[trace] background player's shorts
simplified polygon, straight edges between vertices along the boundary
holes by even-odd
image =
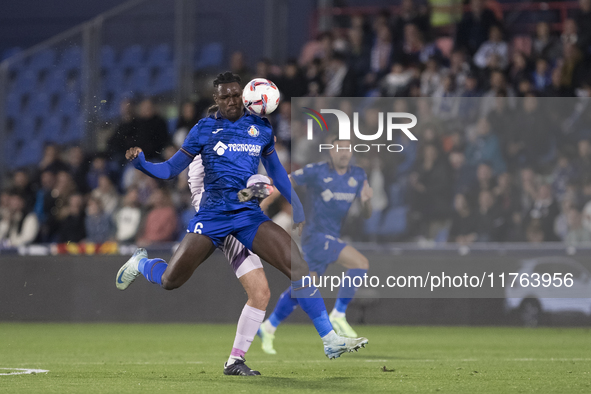
[[[224,212],[215,211],[201,207],[200,209],[188,224],[187,232],[191,232],[205,235],[211,239],[215,247],[221,247],[228,235],[232,235],[248,249],[251,250],[253,241],[260,225],[265,222],[270,220],[262,211],[260,208],[246,208],[234,211]]]
[[[345,242],[337,238],[327,234],[311,234],[305,238],[307,239],[302,241],[302,247],[304,258],[308,264],[310,272],[315,272],[319,275],[324,274],[329,264],[335,262],[338,258],[341,252],[347,245]]]
[[[228,260],[237,277],[238,278],[258,268],[263,268],[260,258],[249,250],[234,237],[230,235],[231,236],[227,236],[221,249],[225,256]]]

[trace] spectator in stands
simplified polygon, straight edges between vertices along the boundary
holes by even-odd
[[[108,141],[106,154],[109,159],[117,163],[121,163],[125,161],[125,152],[134,145],[136,129],[135,120],[135,108],[132,100],[128,98],[124,98],[119,105],[120,118],[118,123]]]
[[[578,142],[577,146],[578,150],[578,157],[573,161],[574,172],[577,179],[582,183],[588,182],[591,178],[591,143],[588,139],[583,139]]]
[[[454,195],[459,194],[467,194],[472,184],[476,184],[476,172],[473,168],[466,166],[464,152],[458,149],[456,149],[449,153],[448,157],[451,169],[452,187]]]
[[[108,241],[112,235],[112,231],[111,218],[109,214],[103,211],[101,202],[99,199],[91,197],[88,201],[86,209],[85,223],[86,241],[99,244]]]
[[[476,135],[473,141],[469,142],[466,148],[466,161],[469,166],[476,167],[482,163],[488,163],[496,175],[506,171],[506,164],[505,164],[499,140],[496,134],[491,129],[490,121],[485,117],[481,117],[476,125]]]
[[[580,50],[576,45],[567,43],[563,47],[562,63],[560,67],[561,73],[561,86],[568,88],[573,89],[581,84],[585,76],[585,70],[583,62],[583,57]]]
[[[84,197],[79,194],[73,194],[68,197],[66,206],[65,207],[65,214],[63,219],[61,219],[58,225],[57,241],[61,243],[72,242],[76,243],[82,241],[86,236],[85,216],[84,205]]]
[[[172,141],[174,146],[178,149],[181,147],[185,139],[192,127],[196,125],[200,118],[196,111],[196,106],[194,102],[190,101],[184,101],[180,108],[180,115],[176,122],[175,131],[173,135]]]
[[[576,45],[580,44],[578,32],[578,27],[576,22],[572,19],[568,19],[563,22],[563,29],[560,38],[563,50],[565,46]]]
[[[3,215],[0,222],[0,246],[5,245],[5,246],[16,247],[27,245],[33,242],[37,237],[39,229],[39,223],[36,215],[27,205],[26,198],[16,190],[8,193],[8,214]]]
[[[402,60],[407,64],[425,64],[431,57],[440,57],[441,53],[434,43],[427,43],[423,35],[416,25],[412,24],[406,24],[404,28],[404,40],[402,44]]]
[[[454,76],[455,82],[455,86],[460,87],[465,86],[466,79],[470,76],[474,77],[476,82],[478,82],[476,75],[472,73],[470,64],[467,60],[466,54],[465,50],[457,48],[451,53],[450,58],[450,63],[449,67],[446,72]]]
[[[119,195],[112,181],[109,176],[104,174],[98,177],[98,184],[96,188],[91,192],[91,197],[100,201],[102,209],[106,214],[110,215],[114,212],[117,207],[119,203]]]
[[[555,37],[551,35],[549,22],[542,22],[536,24],[535,36],[532,41],[532,52],[531,54],[534,59],[544,58],[551,62],[553,62],[561,56],[561,48],[559,40]]]
[[[478,210],[476,214],[477,230],[477,242],[494,242],[498,241],[501,233],[501,229],[505,220],[500,211],[495,203],[494,194],[490,191],[481,191],[478,197]]]
[[[503,34],[501,29],[497,24],[490,27],[489,40],[481,44],[481,45],[475,54],[473,60],[476,66],[482,69],[486,68],[497,69],[505,69],[509,62],[509,51],[508,44],[503,41]]]
[[[451,175],[448,164],[437,148],[434,144],[429,144],[424,146],[421,159],[409,177],[411,210],[413,211],[413,216],[420,224],[423,228],[421,234],[427,234],[428,238],[433,239],[443,223],[450,215],[451,197]]]
[[[443,77],[438,60],[434,56],[428,60],[426,64],[425,69],[421,74],[420,79],[420,87],[421,95],[425,97],[429,97],[433,95],[437,90],[439,90],[442,84],[442,79]]]
[[[349,31],[350,48],[348,56],[348,65],[354,77],[359,83],[357,83],[357,91],[355,92],[355,96],[363,96],[363,87],[361,83],[370,70],[370,51],[371,45],[367,45],[364,40],[365,36],[362,28],[351,28]]]
[[[508,71],[509,79],[511,85],[514,89],[518,91],[518,88],[521,81],[531,78],[531,70],[529,66],[528,61],[525,54],[519,51],[515,51],[512,57],[512,61]]]
[[[55,197],[53,197],[52,192],[55,186],[56,180],[56,175],[50,171],[45,171],[41,173],[40,182],[40,188],[37,192],[36,195],[34,211],[37,216],[40,223],[39,242],[45,242],[49,241],[49,237],[52,229],[50,228],[51,222],[50,223],[51,211],[55,203]]]
[[[44,149],[42,158],[38,166],[39,174],[46,170],[51,171],[55,173],[62,171],[67,171],[68,169],[67,165],[60,159],[60,152],[57,146],[53,144],[47,144]]]
[[[476,216],[473,213],[464,195],[460,194],[457,194],[454,199],[454,212],[452,216],[452,223],[447,241],[463,244],[470,244],[477,240],[478,234],[478,225]]]
[[[380,89],[382,96],[389,97],[405,96],[412,78],[412,71],[404,69],[403,65],[400,63],[394,63],[389,74],[385,75],[383,79],[380,82]]]
[[[562,67],[555,67],[551,73],[551,81],[549,86],[543,91],[542,95],[546,97],[571,97],[574,95],[573,90],[567,87],[562,84]]]
[[[90,190],[92,190],[98,187],[100,177],[109,173],[107,165],[108,165],[106,157],[101,154],[96,154],[92,160],[90,168],[87,173],[86,178],[86,184]]]
[[[278,141],[285,145],[289,148],[291,145],[291,103],[287,101],[283,101],[279,103],[279,107],[273,120],[273,128]]]
[[[282,101],[290,101],[292,97],[301,97],[305,96],[307,92],[305,78],[295,59],[289,59],[283,68],[283,75],[275,82],[280,88]]]
[[[535,69],[532,74],[532,78],[534,89],[538,92],[544,92],[550,86],[552,82],[551,77],[551,71],[547,60],[543,58],[536,59],[536,64]]]
[[[116,228],[115,239],[119,242],[134,242],[139,229],[142,217],[142,211],[140,207],[138,189],[132,186],[127,192],[123,199],[123,205],[114,215],[113,220]]]
[[[26,210],[32,210],[34,206],[35,202],[35,192],[32,185],[29,175],[28,171],[25,169],[19,169],[14,172],[12,179],[12,187],[13,191],[17,193],[25,199],[26,205]]]
[[[233,73],[239,75],[242,81],[242,83],[246,83],[252,79],[252,74],[246,65],[246,61],[244,53],[240,51],[235,51],[230,58],[230,68]]]
[[[87,174],[89,170],[88,162],[85,157],[83,149],[79,146],[72,146],[68,151],[67,156],[69,167],[69,171],[73,179],[75,184],[78,191],[84,194],[89,191],[87,180]]]
[[[496,97],[506,97],[507,105],[512,108],[515,106],[515,101],[514,97],[516,96],[515,90],[508,84],[504,73],[498,70],[493,70],[490,74],[489,82],[490,86],[489,90],[484,93],[481,101],[480,116],[487,116],[492,111],[496,104]]]
[[[370,73],[366,76],[365,83],[369,86],[371,86],[378,81],[390,70],[394,55],[394,49],[391,32],[388,26],[384,24],[379,24],[376,29],[376,39],[372,47],[370,55]]]
[[[429,11],[426,4],[418,4],[411,0],[402,0],[400,12],[395,16],[393,26],[394,37],[403,37],[405,27],[409,24],[415,25],[424,37],[430,32],[430,20]]]
[[[169,242],[175,239],[177,228],[177,214],[173,206],[168,192],[164,189],[157,189],[152,194],[149,203],[150,208],[147,214],[143,232],[137,241],[138,245],[144,246],[160,242]]]
[[[551,121],[540,107],[539,99],[534,94],[528,94],[524,99],[520,101],[521,107],[518,109],[519,113],[516,124],[512,129],[515,130],[516,142],[522,147],[521,152],[522,157],[526,165],[534,166],[535,169],[540,169],[554,159],[555,151],[555,138],[553,134],[553,129]]]
[[[578,28],[578,33],[579,37],[580,45],[584,52],[588,51],[591,44],[591,0],[579,0],[579,4],[580,8],[575,16],[574,20]]]
[[[576,174],[574,168],[571,163],[569,156],[564,153],[560,153],[558,157],[555,167],[550,176],[552,180],[552,184],[553,192],[559,202],[563,200],[563,199],[567,193],[569,183],[576,178]]]
[[[567,215],[568,231],[564,240],[567,244],[572,245],[586,244],[591,243],[591,232],[586,229],[582,224],[582,217],[581,212],[577,209],[572,207],[568,210]]]
[[[131,139],[132,146],[137,146],[141,147],[147,159],[152,160],[160,157],[163,150],[169,143],[169,138],[166,121],[161,116],[157,114],[156,109],[152,100],[148,98],[142,101],[139,105],[138,113],[138,117],[134,125],[134,133]]]
[[[559,213],[559,207],[553,195],[551,185],[547,184],[542,184],[537,191],[536,197],[533,203],[533,206],[529,213],[529,217],[530,221],[539,221],[542,230],[544,235],[544,241],[557,241],[559,240],[554,231],[554,222]]]
[[[326,82],[324,94],[329,97],[350,97],[354,95],[357,89],[353,73],[350,71],[345,59],[344,53],[335,52],[328,65],[325,70],[325,78]]]
[[[470,0],[470,10],[464,13],[462,18],[456,28],[456,41],[455,46],[458,48],[465,48],[470,54],[474,54],[478,49],[486,40],[492,26],[498,24],[496,17],[492,11],[484,7],[482,0]]]
[[[535,219],[530,221],[526,228],[525,234],[527,242],[536,243],[540,243],[546,241],[545,237],[545,233],[542,227],[542,223],[539,219]]]

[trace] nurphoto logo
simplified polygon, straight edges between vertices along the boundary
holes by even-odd
[[[304,106],[305,114],[311,117],[307,122],[307,140],[313,140],[314,120],[323,132],[325,129],[328,133],[328,126],[323,114],[332,114],[337,117],[338,125],[338,140],[351,140],[351,130],[352,128],[356,138],[363,141],[375,141],[381,138],[384,133],[384,118],[386,118],[386,141],[392,141],[395,130],[400,130],[412,141],[418,140],[414,134],[409,130],[417,125],[417,119],[415,115],[407,112],[396,112],[378,113],[378,130],[373,134],[363,134],[359,128],[359,112],[353,112],[353,127],[351,127],[351,121],[349,117],[345,112],[335,109],[321,109],[320,112]],[[345,149],[357,152],[369,152],[373,148],[379,152],[381,147],[390,152],[402,152],[403,146],[399,144],[375,144],[357,144],[346,147],[340,147],[333,144],[319,144],[319,151],[334,149],[340,150]],[[400,119],[407,119],[411,122],[403,123],[398,123]]]

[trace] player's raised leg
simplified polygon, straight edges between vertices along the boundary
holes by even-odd
[[[329,316],[331,322],[336,332],[343,336],[352,337],[357,337],[357,333],[349,324],[346,319],[346,311],[349,304],[355,295],[357,288],[352,284],[357,283],[361,283],[361,280],[354,278],[363,278],[367,272],[369,265],[368,259],[353,247],[348,244],[340,253],[336,262],[348,269],[345,275],[351,279],[343,282],[339,290],[338,297],[334,307]]]
[[[298,298],[298,303],[310,318],[323,341],[325,353],[329,358],[336,358],[345,352],[350,352],[365,346],[368,342],[366,338],[345,338],[336,334],[329,320],[324,302],[317,288],[312,284],[304,283],[304,277],[309,276],[308,266],[301,256],[297,247],[287,232],[271,221],[265,221],[258,228],[252,244],[252,251],[291,278],[292,297]]]
[[[145,249],[138,249],[130,259],[122,266],[117,274],[116,281],[116,286],[121,290],[125,290],[135,279],[141,272],[148,281],[159,285],[166,290],[172,290],[178,288],[190,278],[197,267],[211,255],[215,249],[211,240],[206,236],[194,233],[187,233],[172,257],[168,265],[164,259],[149,259]]]

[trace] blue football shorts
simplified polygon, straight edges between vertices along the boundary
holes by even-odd
[[[217,249],[224,244],[225,239],[228,235],[232,235],[249,250],[252,250],[252,243],[260,225],[265,222],[270,220],[260,209],[246,208],[233,211],[223,212],[201,208],[188,224],[187,232],[190,232],[204,235],[210,238]]]
[[[347,245],[344,241],[328,234],[311,234],[304,240],[302,240],[302,247],[304,258],[308,264],[310,272],[315,272],[319,275],[323,275],[329,265],[337,260],[341,252]]]

